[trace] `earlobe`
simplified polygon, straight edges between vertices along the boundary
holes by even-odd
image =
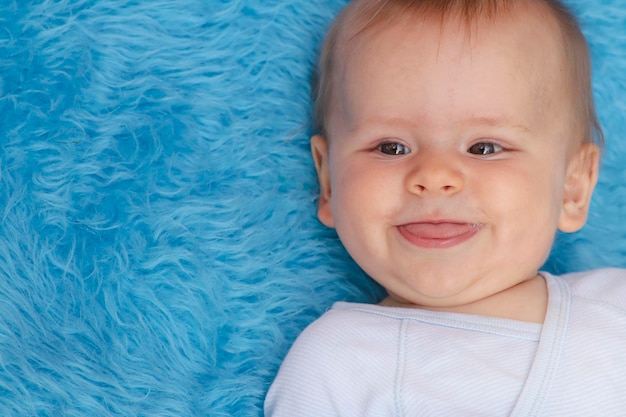
[[[600,155],[600,151],[597,145],[592,143],[584,143],[572,158],[569,164],[565,184],[561,213],[558,226],[561,231],[569,233],[574,232],[582,228],[586,222],[591,199],[598,177]]]
[[[331,195],[330,172],[328,146],[327,140],[322,135],[316,135],[311,138],[311,150],[318,177],[320,192],[318,203],[318,217],[321,223],[329,227],[334,228],[334,221],[331,208]]]

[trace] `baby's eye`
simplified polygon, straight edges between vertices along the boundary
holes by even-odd
[[[388,155],[401,155],[408,154],[412,151],[408,147],[402,144],[393,142],[382,143],[382,144],[378,145],[377,150],[382,153]]]
[[[502,147],[494,143],[486,142],[480,142],[482,143],[477,143],[471,146],[468,150],[469,153],[477,155],[488,155],[504,151]]]

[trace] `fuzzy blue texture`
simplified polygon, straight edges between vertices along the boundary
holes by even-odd
[[[316,183],[308,145],[310,108],[308,84],[317,46],[328,24],[346,0],[0,0],[0,416],[260,416],[266,391],[291,343],[302,329],[337,300],[374,302],[383,294],[348,258],[333,232],[317,222],[315,212]],[[626,77],[626,11],[621,0],[570,0],[583,23],[593,51],[595,95],[607,142],[601,175],[588,226],[576,235],[560,235],[546,269],[557,273],[611,265],[626,267]]]

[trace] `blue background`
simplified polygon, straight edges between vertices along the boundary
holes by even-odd
[[[316,181],[309,153],[309,80],[319,41],[344,0],[102,0],[0,1],[0,415],[79,416],[261,416],[263,398],[284,355],[299,332],[337,300],[375,302],[382,293],[348,258],[333,232],[317,222],[315,213]],[[576,235],[559,235],[546,269],[558,273],[607,266],[626,267],[626,13],[621,0],[569,0],[581,20],[593,51],[594,93],[607,140],[601,175],[588,225]]]

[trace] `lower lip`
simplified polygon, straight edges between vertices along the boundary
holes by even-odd
[[[444,249],[453,247],[459,245],[475,236],[481,228],[480,225],[464,223],[447,223],[424,223],[398,226],[398,229],[401,235],[408,241],[414,245],[422,248],[435,249]]]

